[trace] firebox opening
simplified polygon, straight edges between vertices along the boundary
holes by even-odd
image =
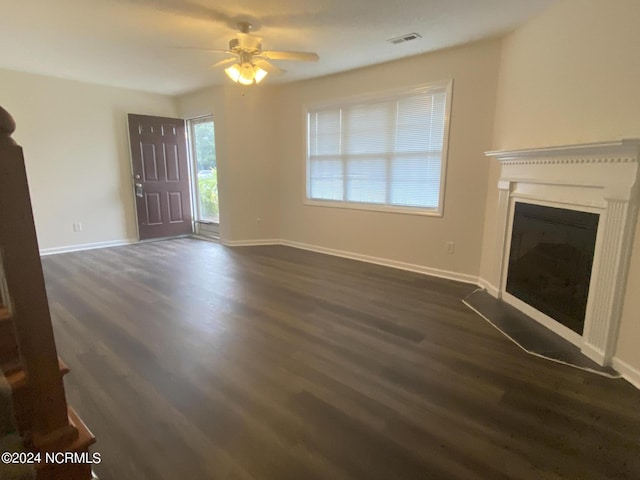
[[[583,333],[585,315],[599,219],[598,214],[559,208],[516,202],[515,207],[508,269],[506,291],[521,300],[579,334]]]

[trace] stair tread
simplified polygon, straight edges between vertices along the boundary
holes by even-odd
[[[58,363],[60,371],[63,376],[67,374],[70,370],[69,368],[59,356],[58,358]]]
[[[72,407],[68,407],[70,421],[78,430],[78,439],[74,442],[72,446],[72,450],[80,450],[85,449],[96,442],[95,436],[93,434],[84,422],[75,411]]]
[[[2,365],[2,369],[5,373],[6,380],[14,390],[23,386],[26,385],[26,374],[19,360],[8,362]],[[68,366],[58,357],[58,362],[59,370],[62,376],[66,375],[70,370]]]
[[[69,424],[76,428],[78,434],[76,438],[65,443],[56,445],[56,450],[66,452],[79,452],[86,451],[88,447],[96,442],[95,436],[93,434],[72,407],[68,406],[68,412]],[[45,464],[39,464],[35,466],[37,470],[51,468],[51,465]]]

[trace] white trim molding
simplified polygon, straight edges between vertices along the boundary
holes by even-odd
[[[138,243],[138,239],[122,239],[124,240],[119,240],[73,245],[69,246],[48,248],[40,249],[40,255],[42,256],[79,251],[97,249],[128,245]]]
[[[576,344],[583,353],[601,365],[611,365],[617,341],[631,250],[631,243],[636,224],[639,195],[639,177],[640,139],[522,150],[486,152],[487,156],[498,159],[501,168],[496,227],[497,237],[494,253],[494,267],[485,283],[498,286],[498,296],[509,302],[510,296],[506,294],[506,280],[514,205],[517,201],[597,213],[600,217],[588,297],[583,336],[574,337],[568,334],[566,327],[554,321],[550,326],[541,312],[534,313],[533,317],[552,330]]]
[[[282,244],[282,239],[259,239],[237,240],[230,240],[220,239],[220,243],[225,246],[230,247],[260,246],[271,245],[278,245]]]
[[[486,290],[492,297],[497,298],[499,297],[499,288],[489,282],[487,279],[481,277],[479,278],[478,279],[478,283],[477,283],[479,287]]]
[[[477,285],[479,281],[477,276],[439,269],[424,266],[395,260],[372,256],[300,242],[283,239],[254,239],[252,240],[239,240],[233,241],[225,240],[221,240],[222,244],[229,247],[260,246],[269,245],[280,245],[329,255],[393,268],[461,282],[470,284]]]
[[[230,247],[264,246],[281,245],[330,255],[389,267],[462,282],[477,285],[479,281],[477,276],[444,270],[384,258],[371,256],[309,244],[281,239],[263,239],[229,240],[218,239],[218,242],[225,246]],[[138,243],[136,239],[122,240],[44,249],[40,249],[41,256],[85,250],[113,247]],[[203,237],[201,239],[210,240],[212,239]],[[197,238],[197,235],[189,235]]]
[[[613,368],[621,374],[623,378],[640,390],[640,371],[617,357],[612,358],[612,364]]]
[[[477,276],[455,272],[428,267],[416,264],[409,263],[351,252],[288,240],[281,240],[280,243],[285,246],[311,251],[354,260],[423,274],[436,277],[477,285],[479,280]]]

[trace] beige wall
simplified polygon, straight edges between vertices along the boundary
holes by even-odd
[[[279,96],[278,140],[281,174],[280,189],[281,235],[284,239],[301,243],[392,260],[477,277],[479,269],[485,198],[489,165],[482,155],[491,145],[500,48],[499,41],[491,40],[337,75],[281,86]],[[454,78],[454,82],[444,217],[440,218],[415,215],[376,212],[304,205],[305,189],[305,123],[303,113],[305,104],[347,96],[427,83]],[[457,249],[452,256],[446,253],[446,241],[454,241]]]
[[[178,97],[178,114],[185,118],[214,113],[219,179],[222,239],[228,242],[274,239],[281,239],[457,273],[474,277],[478,276],[488,165],[482,155],[491,145],[500,44],[497,39],[314,80],[272,87],[244,88],[233,85],[208,89]],[[332,208],[305,206],[305,132],[304,105],[310,102],[443,80],[454,78],[453,102],[444,218]],[[446,255],[447,241],[456,242],[456,254]],[[397,77],[398,70],[403,72],[402,79]]]
[[[280,238],[279,174],[275,133],[278,120],[278,109],[276,89],[263,85],[259,88],[232,86],[216,87],[178,97],[178,108],[180,116],[187,118],[213,113],[216,137],[216,154],[219,174],[218,178],[222,240],[230,243]]]
[[[174,116],[176,112],[174,102],[170,97],[4,70],[0,70],[0,104],[12,114],[18,124],[14,138],[23,146],[40,248],[46,249],[138,238],[131,182],[127,124],[127,113]],[[83,232],[73,232],[73,222],[83,223]]]
[[[505,39],[502,54],[493,149],[510,149],[602,141],[640,137],[640,64],[638,60],[640,4],[637,0],[564,0],[537,17]],[[640,371],[640,294],[640,232],[636,233],[617,357]],[[490,176],[481,274],[489,278],[492,259],[494,215],[497,193],[496,184],[498,172],[494,163]]]

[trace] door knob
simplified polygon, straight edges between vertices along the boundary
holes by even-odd
[[[135,186],[136,192],[136,196],[142,198],[143,196],[143,185],[140,183],[136,183]]]

